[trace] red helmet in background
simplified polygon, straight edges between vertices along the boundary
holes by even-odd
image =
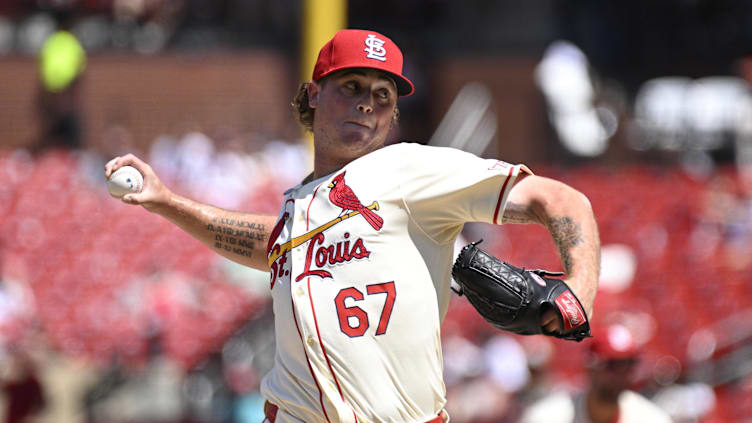
[[[636,343],[631,333],[625,326],[618,324],[612,324],[604,327],[593,329],[593,338],[589,341],[588,350],[593,359],[597,361],[620,360],[636,360],[639,355]]]

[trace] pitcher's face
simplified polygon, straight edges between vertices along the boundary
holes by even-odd
[[[348,162],[382,147],[385,143],[394,120],[396,102],[398,97],[395,83],[386,73],[371,69],[349,69],[329,75],[321,84],[314,82],[309,85],[309,103],[315,110],[313,129],[316,155],[322,154],[335,160]]]

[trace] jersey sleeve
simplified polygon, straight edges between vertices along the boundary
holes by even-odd
[[[411,217],[426,235],[438,243],[452,242],[466,222],[482,222],[500,224],[509,193],[515,182],[523,174],[533,174],[526,166],[519,164],[513,165],[500,160],[480,158],[472,154],[448,147],[432,147],[415,145],[411,153],[417,157],[408,157],[410,165],[401,184],[402,195]]]

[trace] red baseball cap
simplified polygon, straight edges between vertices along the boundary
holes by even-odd
[[[374,31],[351,29],[345,29],[337,32],[320,50],[313,72],[312,78],[315,82],[336,71],[352,68],[369,68],[383,71],[393,77],[397,87],[397,91],[400,96],[410,96],[414,91],[414,87],[411,81],[402,75],[403,59],[402,52],[392,40]]]
[[[611,324],[604,328],[599,328],[593,331],[593,337],[589,347],[591,353],[597,358],[603,360],[616,359],[616,360],[636,358],[638,355],[638,350],[637,345],[631,333],[625,326],[618,324]]]

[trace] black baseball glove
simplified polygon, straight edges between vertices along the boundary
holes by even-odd
[[[587,317],[579,300],[562,279],[548,277],[564,275],[542,270],[529,270],[521,269],[504,262],[476,247],[483,240],[464,246],[452,269],[452,275],[460,288],[454,290],[460,295],[464,295],[485,320],[496,328],[524,335],[543,334],[578,342],[591,335]],[[549,307],[556,311],[562,331],[553,333],[544,332],[541,322],[542,313]]]

